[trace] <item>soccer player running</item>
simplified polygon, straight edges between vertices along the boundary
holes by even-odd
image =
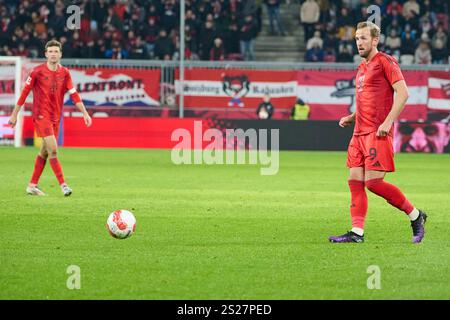
[[[79,95],[73,85],[69,70],[61,65],[60,62],[62,55],[62,46],[58,41],[52,40],[45,45],[45,54],[47,62],[33,68],[26,82],[19,99],[10,118],[9,123],[13,128],[16,125],[18,113],[25,102],[26,98],[31,90],[33,90],[33,121],[37,136],[42,138],[42,144],[39,153],[36,157],[33,174],[26,190],[27,194],[41,196],[46,195],[38,186],[38,182],[48,158],[51,167],[59,183],[64,196],[68,196],[72,194],[72,190],[65,181],[61,165],[57,156],[57,140],[60,123],[61,114],[64,101],[64,95],[68,90],[72,100],[76,106],[83,114],[85,124],[89,127],[93,123]]]
[[[345,127],[355,123],[354,133],[348,148],[347,166],[351,169],[348,182],[351,194],[351,204],[350,209],[352,225],[351,231],[339,236],[330,236],[328,241],[340,243],[356,242],[360,243],[364,241],[364,224],[368,206],[368,202],[365,187],[377,195],[387,200],[388,203],[406,213],[410,219],[413,233],[412,243],[421,243],[425,233],[424,226],[427,217],[424,212],[414,207],[397,187],[383,180],[387,172],[394,172],[393,131],[393,124],[403,109],[409,95],[405,81],[399,66],[394,58],[377,50],[380,33],[380,28],[372,22],[362,22],[357,25],[355,38],[359,54],[364,59],[358,67],[355,81],[356,93],[356,112],[340,119],[339,126]],[[394,90],[396,94],[394,99]]]

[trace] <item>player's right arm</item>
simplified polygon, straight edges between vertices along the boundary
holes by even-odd
[[[17,118],[20,111],[22,107],[25,103],[27,97],[29,93],[32,89],[34,87],[36,76],[34,71],[32,71],[26,81],[24,87],[12,113],[8,123],[14,128],[17,122]]]
[[[352,114],[341,118],[339,122],[339,126],[342,127],[346,127],[354,123],[355,121],[356,112],[352,113]]]

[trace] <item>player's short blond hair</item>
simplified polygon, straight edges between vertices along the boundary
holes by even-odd
[[[380,30],[379,26],[372,22],[368,21],[364,21],[357,24],[357,29],[362,29],[368,27],[369,27],[371,36],[372,38],[381,36],[380,35]]]
[[[51,40],[47,42],[45,46],[45,53],[49,47],[58,47],[62,53],[62,45],[59,41],[55,40]]]

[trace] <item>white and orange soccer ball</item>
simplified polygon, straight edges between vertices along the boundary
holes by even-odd
[[[107,220],[106,226],[109,232],[114,238],[123,239],[130,237],[135,231],[136,227],[136,219],[134,215],[130,211],[124,210],[116,210],[110,214]]]

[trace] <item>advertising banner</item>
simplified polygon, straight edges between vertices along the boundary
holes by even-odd
[[[446,72],[430,71],[428,81],[428,106],[431,110],[442,111],[450,111],[450,73]]]
[[[186,69],[184,86],[185,108],[205,108],[254,109],[255,111],[265,95],[269,95],[275,110],[280,109],[290,109],[295,104],[297,93],[296,71],[290,71],[256,70],[234,69],[212,69],[196,68],[194,69]],[[177,70],[176,75],[176,79],[180,78]],[[179,88],[179,81],[176,81],[176,87]]]
[[[74,85],[86,105],[95,106],[159,106],[160,84],[160,69],[149,70],[130,68],[88,68],[86,69],[70,69]],[[72,105],[69,95],[66,95],[65,105]]]

